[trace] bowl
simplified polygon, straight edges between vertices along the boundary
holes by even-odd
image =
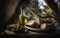
[[[30,27],[26,26],[24,27],[27,29],[29,30],[27,31],[39,32],[50,32],[56,29],[54,28],[56,27],[50,28],[52,29],[47,29],[35,28]]]

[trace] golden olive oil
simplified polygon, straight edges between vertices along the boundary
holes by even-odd
[[[19,25],[20,25],[24,26],[27,22],[27,18],[25,17],[20,16],[19,21]]]

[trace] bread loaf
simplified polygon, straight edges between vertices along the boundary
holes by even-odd
[[[31,27],[35,27],[36,23],[34,20],[29,21],[26,25],[26,26]]]

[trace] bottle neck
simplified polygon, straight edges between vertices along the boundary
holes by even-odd
[[[25,16],[25,12],[22,7],[20,8],[21,12],[21,16]]]
[[[21,6],[20,8],[21,12],[21,16],[23,16],[23,10]]]

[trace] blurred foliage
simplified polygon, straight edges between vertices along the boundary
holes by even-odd
[[[37,21],[41,20],[39,19],[48,20],[52,22],[56,23],[58,22],[54,19],[56,18],[52,18],[55,17],[54,14],[53,10],[47,5],[44,5],[42,2],[42,6],[45,8],[43,9],[40,8],[41,4],[39,7],[39,3],[38,0],[31,0],[29,5],[27,5],[29,6],[24,9],[27,17],[29,19],[27,20],[32,20],[33,19]]]
[[[29,5],[25,10],[27,13],[28,11],[31,12],[31,11],[35,13],[33,14],[39,15],[37,16],[42,17],[40,16],[45,14],[43,12],[47,13],[46,14],[46,15],[50,15],[49,14],[53,16],[52,13],[53,11],[48,7],[50,6],[46,6],[42,4],[44,8],[45,9],[40,9],[39,3],[38,0],[31,0],[30,4]]]

